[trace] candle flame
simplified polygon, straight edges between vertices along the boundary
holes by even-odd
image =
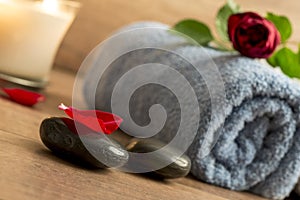
[[[43,9],[48,12],[50,13],[54,13],[58,11],[59,9],[59,5],[58,0],[43,0],[42,5]]]

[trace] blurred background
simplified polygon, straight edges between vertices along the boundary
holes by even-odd
[[[64,68],[76,72],[81,63],[89,52],[99,43],[109,36],[114,31],[120,27],[135,21],[150,20],[159,21],[171,25],[185,18],[193,18],[207,23],[214,31],[214,19],[218,10],[227,0],[137,0],[133,1],[119,0],[78,0],[82,3],[82,7],[78,15],[63,41],[55,59],[55,67]],[[291,21],[294,29],[291,40],[300,43],[300,16],[299,12],[300,4],[300,0],[253,0],[249,1],[241,0],[235,0],[241,7],[243,11],[252,11],[260,13],[264,16],[267,12],[271,12],[282,15],[286,15]]]

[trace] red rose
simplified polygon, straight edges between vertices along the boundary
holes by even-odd
[[[255,58],[268,58],[274,51],[277,46],[280,42],[280,35],[278,31],[273,23],[269,21],[255,13],[251,12],[244,12],[246,13],[235,14],[230,16],[228,20],[228,29],[229,39],[233,42],[233,47],[243,55],[248,57]]]

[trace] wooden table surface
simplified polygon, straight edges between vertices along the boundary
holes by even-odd
[[[25,107],[12,102],[4,98],[0,98],[0,111],[1,115],[0,130],[0,199],[6,200],[19,199],[52,199],[107,199],[111,200],[116,199],[126,199],[130,200],[137,199],[149,200],[168,199],[181,200],[185,199],[190,200],[194,199],[225,200],[261,200],[264,199],[251,194],[240,192],[235,192],[207,184],[196,180],[191,176],[179,179],[164,181],[154,180],[141,175],[125,173],[114,170],[95,170],[87,169],[60,159],[53,155],[42,143],[39,137],[39,125],[44,118],[51,116],[65,116],[62,112],[57,109],[57,105],[62,102],[68,105],[71,105],[71,99],[74,75],[64,71],[54,70],[51,75],[50,84],[44,91],[47,97],[47,101],[32,108]]]
[[[163,199],[190,200],[194,199],[225,200],[262,200],[263,198],[247,193],[231,191],[204,183],[196,180],[191,176],[179,179],[167,181],[158,181],[139,175],[124,173],[113,170],[96,170],[86,169],[56,157],[43,145],[39,137],[39,125],[44,118],[51,116],[65,116],[62,112],[57,109],[57,105],[62,102],[70,106],[72,102],[72,88],[74,80],[74,74],[57,68],[51,73],[50,85],[43,91],[47,97],[47,101],[31,109],[14,103],[4,98],[0,98],[0,111],[1,115],[0,130],[0,199],[6,200],[17,199],[104,199],[129,199],[158,200]],[[130,22],[141,20],[154,20],[172,24],[185,17],[192,17],[203,21],[213,26],[213,20],[217,10],[225,1],[189,0],[185,1],[177,0],[139,0],[132,2],[120,0],[82,0],[83,6],[78,17],[64,41],[56,60],[57,64],[76,71],[86,54],[97,44],[107,37],[112,31]],[[292,20],[294,28],[293,40],[300,40],[299,11],[300,0],[288,0],[284,1],[274,0],[263,1],[259,0],[247,1],[237,0],[245,10],[256,10],[262,13],[269,11],[288,15]]]
[[[204,22],[212,28],[215,34],[215,25],[214,27],[215,16],[218,10],[227,0],[136,0],[131,2],[124,0],[78,0],[82,2],[82,6],[72,26],[66,36],[56,57],[56,65],[62,67],[68,68],[76,71],[85,57],[94,47],[112,34],[117,29],[130,23],[138,21],[157,21],[171,25],[185,18],[193,18]],[[251,0],[247,1],[243,0],[235,0],[241,7],[243,11],[255,11],[265,16],[266,12],[273,12],[282,15],[286,15],[291,21],[293,25],[293,32],[291,40],[296,41],[300,41],[300,19],[299,14],[300,4],[300,0]]]

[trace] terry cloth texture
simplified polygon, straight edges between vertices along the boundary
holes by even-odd
[[[109,70],[98,80],[100,66],[94,63],[88,71],[84,81],[84,94],[86,102],[91,108],[95,107],[102,110],[111,111],[111,99],[112,91],[116,83],[124,73],[140,64],[147,63],[161,63],[171,66],[183,75],[190,83],[195,93],[200,109],[200,119],[194,117],[194,112],[189,115],[190,121],[198,120],[199,126],[196,136],[192,144],[186,152],[192,161],[191,173],[200,180],[223,187],[240,191],[244,190],[253,192],[262,196],[275,199],[282,199],[289,195],[297,183],[300,173],[300,134],[299,130],[300,114],[300,89],[299,84],[271,68],[255,60],[236,55],[226,53],[188,44],[184,38],[165,30],[149,34],[140,34],[126,40],[119,41],[112,45],[119,46],[129,46],[133,44],[142,47],[146,45],[170,49],[190,61],[206,66],[211,58],[217,67],[225,89],[225,99],[217,99],[213,104],[210,98],[212,94],[207,85],[207,81],[195,69],[182,59],[172,55],[168,52],[150,48],[126,53],[112,63]],[[130,117],[138,124],[142,126],[150,122],[148,112],[151,105],[159,103],[164,107],[168,115],[167,120],[163,128],[156,137],[167,142],[171,140],[177,131],[181,112],[179,102],[174,94],[165,87],[155,84],[149,84],[137,89],[130,99],[130,116],[123,116],[124,122],[120,128],[128,130],[126,120]],[[160,27],[166,29],[166,25],[154,22],[141,22],[124,27],[120,32],[147,27]],[[201,147],[204,142],[205,138],[215,138],[218,142],[205,142],[211,150],[206,156]],[[112,48],[114,52],[104,46],[101,51],[115,54],[118,48]],[[218,110],[217,114],[212,113],[212,106]],[[215,80],[216,75],[211,73],[211,81]],[[185,96],[187,102],[191,97]]]

